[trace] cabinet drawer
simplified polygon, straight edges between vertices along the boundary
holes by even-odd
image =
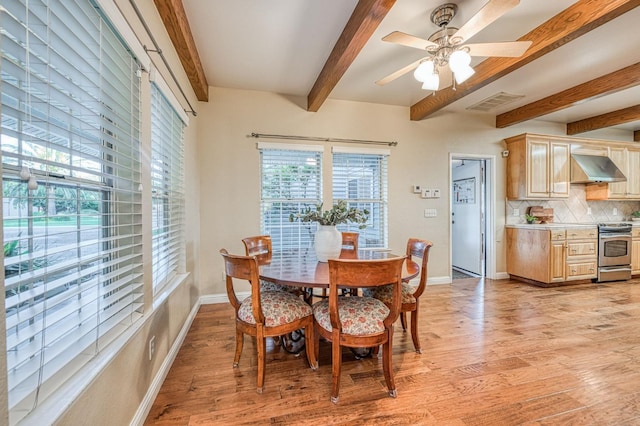
[[[584,279],[597,278],[596,270],[597,272],[597,260],[592,260],[592,261],[569,263],[566,264],[566,281],[573,280]]]
[[[573,242],[568,242],[567,245],[567,253],[566,251],[567,258],[574,256],[596,255],[597,244],[596,240],[591,242],[579,242],[581,243]]]
[[[565,239],[565,230],[563,229],[561,230],[554,230],[550,231],[550,238],[552,241],[563,240]]]
[[[566,239],[595,239],[598,235],[597,228],[582,228],[566,229]]]
[[[633,227],[632,228],[632,237],[635,238],[640,238],[640,227],[635,226]]]

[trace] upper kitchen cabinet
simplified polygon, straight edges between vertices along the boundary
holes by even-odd
[[[591,185],[587,185],[586,190],[586,200],[640,200],[640,147],[632,147],[616,145],[608,147],[608,155],[615,164],[622,172],[626,176],[626,181],[620,182],[614,182]]]
[[[556,141],[551,138],[540,135],[523,134],[505,140],[509,154],[507,158],[507,198],[520,200],[535,199],[568,198],[570,185],[570,143],[563,141]]]

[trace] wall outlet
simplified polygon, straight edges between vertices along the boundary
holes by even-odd
[[[590,207],[588,207],[587,210],[587,215],[592,215],[592,211]]]
[[[613,208],[613,214],[615,217],[618,213],[618,209],[617,208]]]
[[[519,209],[515,208],[514,207],[512,214],[514,216],[519,216],[520,214]]]
[[[151,361],[155,353],[155,335],[150,338],[149,343],[148,349],[149,359]]]
[[[435,209],[425,209],[424,212],[424,217],[426,218],[437,217],[437,210]]]

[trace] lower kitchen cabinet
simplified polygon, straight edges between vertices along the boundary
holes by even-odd
[[[537,229],[526,227],[507,227],[507,272],[513,277],[540,284],[555,284],[579,280],[589,280],[597,277],[597,227],[543,229],[543,227]]]
[[[640,275],[640,227],[633,226],[632,231],[632,247],[631,251],[632,259],[631,261],[632,275]]]

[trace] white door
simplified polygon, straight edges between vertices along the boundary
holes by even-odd
[[[452,166],[452,267],[479,275],[484,277],[484,160],[477,160],[465,159],[463,160],[454,160]]]

